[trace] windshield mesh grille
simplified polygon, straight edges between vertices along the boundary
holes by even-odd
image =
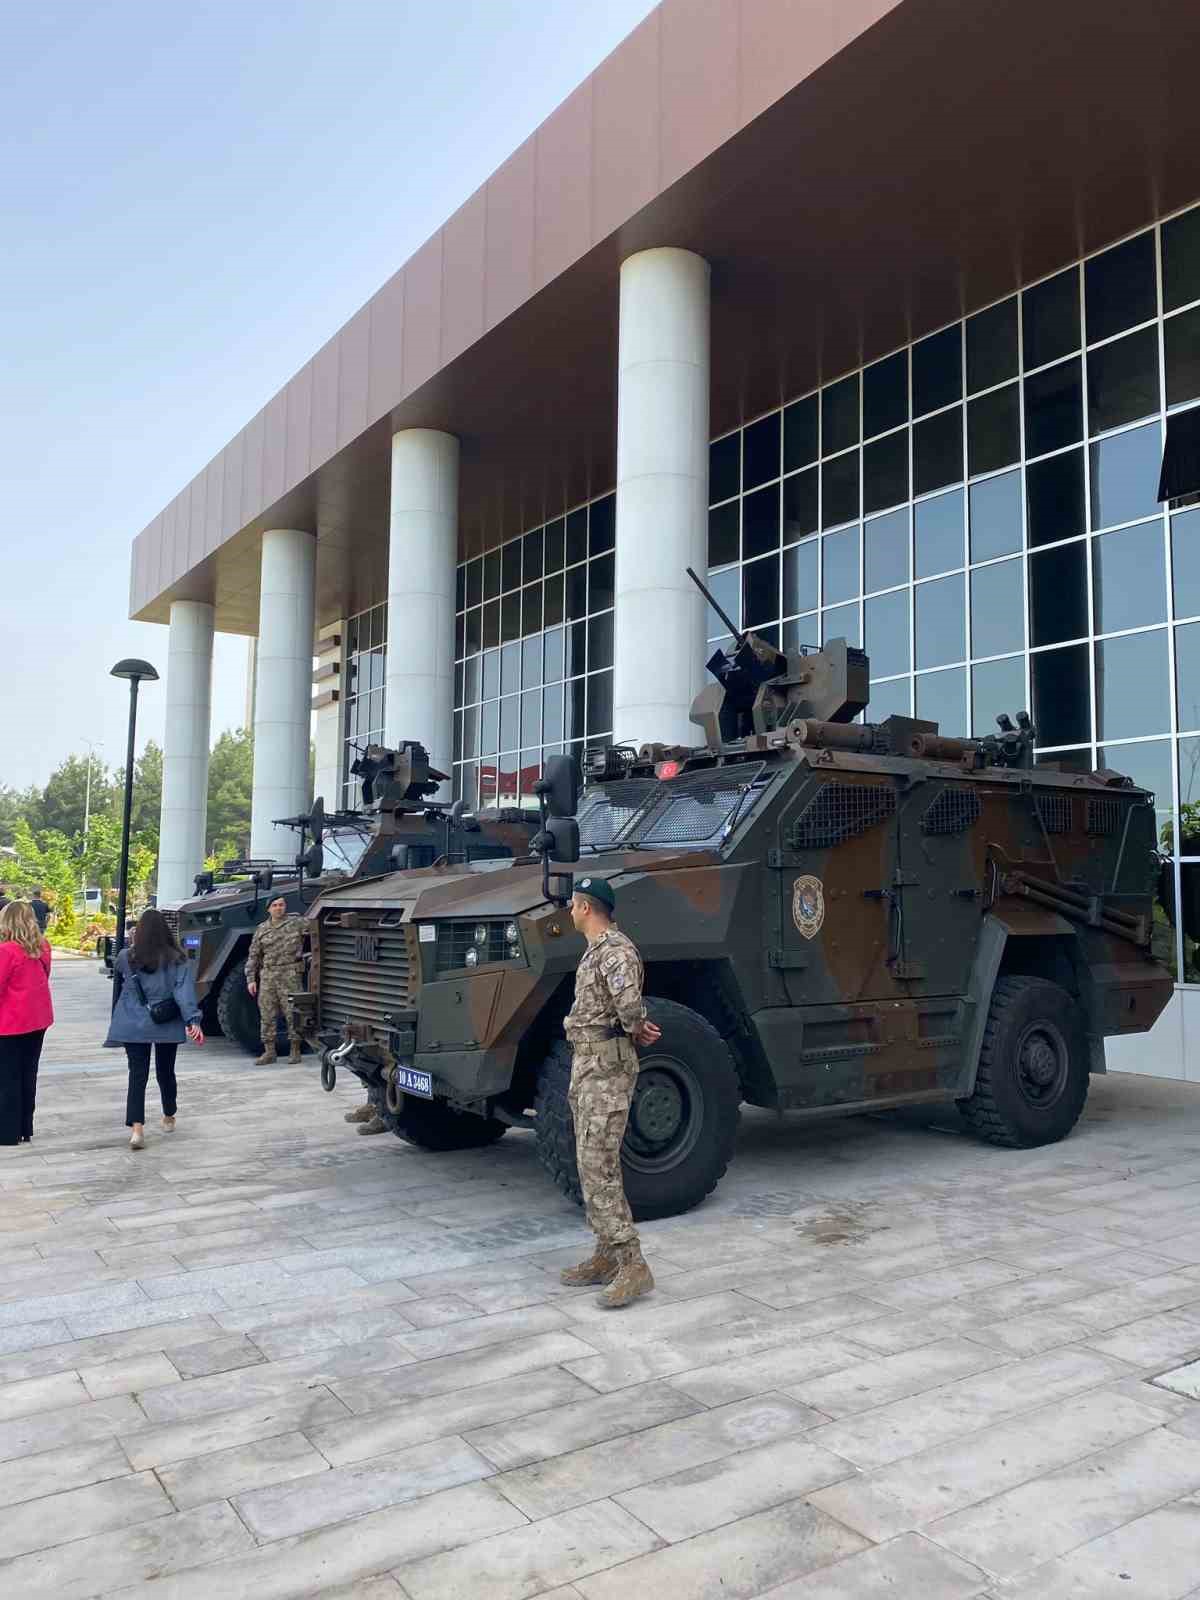
[[[751,791],[765,792],[766,785],[761,783],[765,762],[707,769],[664,780],[640,779],[620,780],[604,788],[594,805],[580,816],[581,843],[597,847],[643,845],[671,846],[717,842],[733,818],[747,815],[759,796]]]

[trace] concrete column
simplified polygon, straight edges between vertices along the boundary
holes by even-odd
[[[392,442],[388,612],[385,712],[385,740],[392,747],[405,740],[418,740],[428,749],[433,767],[451,774],[455,600],[455,573],[457,557],[459,444],[455,437],[434,430],[412,429],[395,433]],[[440,797],[448,797],[449,785],[444,785]]]
[[[194,875],[200,871],[204,858],[210,727],[214,607],[204,602],[175,601],[170,608],[157,895],[159,905],[177,902],[192,895]]]
[[[309,808],[310,719],[313,663],[314,593],[316,541],[310,533],[279,528],[265,532],[262,541],[260,603],[254,720],[255,740],[250,851],[253,857],[290,863],[297,851],[298,836],[290,830],[273,828],[271,819],[300,814]]]
[[[706,569],[710,354],[710,276],[707,262],[689,251],[660,247],[627,258],[620,271],[617,444],[614,729],[617,741],[695,744],[701,737],[687,715],[694,695],[704,682],[705,636],[703,600],[685,574],[690,564],[703,576]]]

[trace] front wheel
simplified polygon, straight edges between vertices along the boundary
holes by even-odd
[[[1057,1142],[1070,1134],[1083,1110],[1089,1087],[1088,1045],[1082,1011],[1073,997],[1060,986],[1036,977],[1014,976],[998,978],[992,995],[973,1094],[957,1103],[971,1131],[991,1143],[1011,1148],[1027,1148]]]
[[[682,1213],[695,1207],[715,1189],[733,1156],[739,1114],[740,1092],[733,1058],[712,1024],[688,1007],[667,1000],[647,998],[648,1015],[662,1030],[662,1040],[639,1052],[640,1068],[621,1151],[625,1191],[635,1220],[650,1220]],[[565,1042],[558,1043],[542,1066],[536,1093],[536,1141],[540,1160],[565,1195],[582,1204],[573,1120],[568,1099],[572,1056]]]
[[[411,1145],[430,1152],[446,1152],[491,1146],[507,1132],[507,1125],[499,1120],[458,1111],[446,1103],[403,1094],[391,1096],[392,1104],[388,1104],[388,1091],[371,1090],[372,1103],[390,1130]]]
[[[261,1022],[257,1001],[249,994],[244,966],[240,962],[229,970],[221,984],[217,999],[216,1010],[221,1032],[226,1038],[235,1040],[244,1050],[256,1056],[262,1051]],[[286,1028],[282,1021],[277,1026],[276,1048],[286,1053],[289,1047]]]

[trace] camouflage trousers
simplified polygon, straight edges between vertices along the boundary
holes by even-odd
[[[263,968],[259,976],[257,998],[261,1022],[261,1035],[264,1046],[269,1049],[275,1045],[278,1019],[282,1018],[291,1040],[299,1038],[292,1019],[288,996],[301,988],[301,975],[298,968],[269,969]]]
[[[639,1242],[623,1186],[620,1151],[639,1069],[637,1054],[628,1038],[596,1042],[584,1040],[574,1045],[569,1100],[575,1126],[577,1161],[587,1218],[601,1248],[610,1249]]]

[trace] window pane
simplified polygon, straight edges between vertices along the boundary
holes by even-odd
[[[859,513],[859,451],[852,451],[846,455],[825,462],[821,468],[822,478],[823,506],[822,527],[831,527],[856,519]]]
[[[743,590],[743,626],[749,628],[774,621],[780,616],[780,596],[779,557],[773,555],[748,564],[742,568]]]
[[[969,492],[970,549],[972,561],[980,561],[1019,550],[1022,545],[1021,510],[1021,479],[1018,471],[971,485]]]
[[[483,587],[485,600],[490,600],[499,596],[500,590],[501,575],[500,555],[498,551],[491,551],[483,557]]]
[[[484,653],[483,663],[482,695],[484,699],[494,698],[500,691],[500,652],[494,649]]]
[[[561,679],[564,675],[564,636],[562,628],[555,628],[546,632],[544,636],[544,679],[548,683]]]
[[[739,533],[740,501],[735,499],[709,512],[708,551],[708,563],[710,567],[722,566],[739,558]]]
[[[1042,646],[1085,636],[1088,632],[1088,615],[1086,581],[1086,550],[1082,541],[1032,555],[1030,559],[1030,613],[1031,645]]]
[[[1029,545],[1036,546],[1071,537],[1085,531],[1083,451],[1077,450],[1026,466],[1026,481]]]
[[[966,672],[962,667],[950,671],[918,674],[915,680],[915,714],[917,718],[937,722],[940,732],[955,737],[963,737],[966,727]]]
[[[544,624],[542,603],[543,595],[542,582],[535,582],[526,586],[522,592],[522,635],[539,634]]]
[[[859,593],[859,528],[853,527],[823,538],[823,600],[826,605],[835,604],[853,597]]]
[[[520,586],[521,582],[521,539],[516,539],[505,544],[501,550],[501,588],[504,593]]]
[[[1174,846],[1171,752],[1169,740],[1161,739],[1103,748],[1098,751],[1097,765],[1108,768],[1131,778],[1138,787],[1148,790],[1155,795],[1156,832],[1161,848],[1171,850]],[[1184,770],[1183,746],[1188,741],[1182,741],[1180,760],[1181,780]]]
[[[579,508],[569,513],[565,520],[565,560],[568,567],[585,559],[587,554],[587,508]]]
[[[1093,541],[1094,621],[1096,633],[1107,633],[1166,621],[1166,585],[1161,521],[1155,521],[1102,536]]]
[[[789,472],[818,459],[818,404],[816,395],[811,395],[786,407],[783,414],[784,427],[783,466],[785,472]]]
[[[916,424],[913,429],[914,474],[914,494],[921,495],[961,480],[963,475],[962,411],[956,408]]]
[[[1179,626],[1175,631],[1178,728],[1182,731],[1200,730],[1200,622]],[[1152,731],[1147,727],[1141,731]]]
[[[614,659],[614,613],[610,610],[600,615],[592,617],[588,624],[587,664],[589,672],[612,667]]]
[[[905,677],[888,682],[871,684],[870,699],[867,709],[867,715],[870,721],[879,723],[894,715],[911,716],[911,678]]]
[[[544,543],[545,573],[550,574],[560,571],[564,565],[565,547],[565,525],[562,519],[558,520],[547,525],[544,531]]]
[[[962,324],[956,324],[915,344],[912,350],[913,415],[919,417],[962,398]]]
[[[542,577],[544,570],[544,537],[542,528],[525,534],[523,540],[522,565],[524,581],[528,583]]]
[[[592,503],[588,510],[589,530],[589,553],[592,557],[613,550],[615,543],[615,496],[608,495]],[[528,580],[530,575],[527,568],[525,576]]]
[[[968,402],[968,451],[969,473],[973,475],[994,471],[1020,460],[1020,409],[1019,386],[1015,383]]]
[[[1023,648],[1025,641],[1024,610],[1024,562],[1018,559],[975,569],[971,575],[971,606],[972,654],[976,657],[992,656]]]
[[[586,690],[586,678],[578,677],[568,682],[564,687],[564,739],[568,740],[585,735],[586,731],[585,712]]]
[[[964,566],[964,497],[961,489],[918,503],[914,506],[914,554],[916,577],[924,577]]]
[[[1200,508],[1179,514],[1172,518],[1172,554],[1174,613],[1176,617],[1200,616]]]
[[[1088,675],[1088,646],[1081,644],[1065,649],[1036,654],[1030,657],[1033,698],[1033,717],[1040,746],[1053,746],[1083,743],[1091,738],[1090,701]]]
[[[779,412],[773,412],[746,427],[743,431],[743,492],[780,477],[780,460],[781,420]]]
[[[544,580],[543,603],[544,626],[548,628],[559,625],[564,619],[564,576],[560,573]]]
[[[972,667],[972,712],[971,735],[979,738],[996,731],[996,717],[1003,713],[1013,716],[1018,711],[1026,709],[1026,699],[1024,665],[1021,656],[985,663]]]
[[[482,624],[483,618],[482,607],[476,607],[467,611],[465,615],[464,642],[464,651],[468,656],[476,653],[482,648]]]
[[[539,634],[525,639],[522,648],[521,682],[524,688],[540,686],[542,679],[542,658],[543,636]]]
[[[991,387],[1017,375],[1018,370],[1017,333],[1017,300],[1015,296],[967,319],[966,326],[967,385],[969,394]]]
[[[1156,514],[1160,509],[1156,496],[1161,459],[1161,432],[1157,422],[1107,438],[1090,446],[1092,513],[1093,527],[1098,528]]]
[[[583,673],[586,669],[586,622],[581,620],[569,624],[564,631],[564,674],[569,678]]]
[[[563,737],[563,686],[557,683],[543,691],[543,737],[547,744],[556,743]]]
[[[480,718],[480,754],[484,756],[493,755],[498,748],[499,732],[499,701],[490,699],[482,704]]]
[[[1162,228],[1163,285],[1164,311],[1170,311],[1200,298],[1200,206],[1164,224]]]
[[[1077,268],[1071,268],[1023,292],[1023,339],[1025,368],[1030,369],[1041,366],[1078,348],[1080,341],[1080,324]]]
[[[500,749],[516,748],[519,743],[520,719],[520,697],[516,695],[503,696],[500,702]]]
[[[819,640],[819,622],[817,613],[813,612],[783,623],[781,649],[786,652],[797,653],[803,648],[816,648]]]
[[[780,541],[780,493],[778,485],[774,484],[754,493],[745,495],[742,501],[743,513],[743,559],[749,560],[778,548]]]
[[[715,504],[736,495],[740,489],[740,466],[741,432],[735,432],[711,443],[709,449],[709,504]]]
[[[613,675],[610,670],[589,675],[587,680],[588,690],[587,725],[588,736],[592,737],[610,732],[613,725]]]
[[[855,373],[824,389],[821,394],[821,424],[822,428],[821,451],[823,456],[832,455],[858,442],[859,436],[859,375]]]
[[[866,368],[863,374],[863,438],[870,438],[900,425],[908,419],[908,351],[901,351]]]
[[[866,590],[870,591],[888,588],[909,580],[909,511],[906,507],[888,515],[869,521],[864,525]]]
[[[466,602],[468,606],[474,606],[480,604],[483,598],[483,558],[476,558],[467,564],[467,587]]]
[[[521,596],[519,591],[513,591],[504,595],[500,602],[500,617],[501,641],[505,643],[519,639],[521,634]]]
[[[1179,796],[1181,812],[1181,836],[1179,840],[1179,853],[1188,856],[1200,856],[1200,739],[1188,738],[1179,740]],[[1170,784],[1155,789],[1157,799],[1164,799],[1170,792]]]
[[[709,574],[707,585],[717,602],[740,629],[741,623],[741,572],[737,569],[728,569],[722,572]],[[726,626],[716,612],[706,602],[706,638],[711,640],[723,636],[727,631]]]
[[[477,655],[469,658],[464,664],[463,673],[463,680],[462,703],[468,705],[477,703],[480,698],[481,658]]]
[[[455,609],[460,612],[465,609],[466,601],[466,573],[465,564],[460,563],[456,569],[456,590]]]
[[[781,609],[784,616],[789,616],[815,607],[818,601],[817,578],[817,540],[810,540],[783,551],[783,585]]]
[[[785,478],[782,486],[783,542],[787,544],[817,530],[819,523],[818,505],[819,485],[819,469],[815,467]]]
[[[1142,734],[1167,732],[1170,726],[1170,710],[1166,629],[1146,633],[1132,634],[1096,644],[1096,682],[1097,734],[1099,738],[1132,738]]]
[[[822,615],[822,639],[825,643],[834,638],[845,638],[848,644],[856,647],[860,646],[860,631],[858,606],[856,602],[824,611]]]
[[[588,611],[592,612],[608,609],[614,604],[615,592],[615,556],[612,553],[593,558],[588,565]]]
[[[1200,307],[1165,320],[1164,327],[1167,403],[1171,406],[1200,397]]]
[[[916,664],[919,668],[936,666],[962,660],[965,655],[964,579],[961,574],[918,585],[915,590],[916,622]]]
[[[908,498],[909,488],[908,454],[909,446],[908,430],[904,429],[865,446],[863,452],[863,509],[866,514],[902,503]]]
[[[1089,431],[1093,436],[1159,411],[1159,380],[1157,330],[1151,327],[1093,351],[1087,356]]]
[[[1025,428],[1026,456],[1038,456],[1076,442],[1083,433],[1082,385],[1080,361],[1072,359],[1025,379]]]
[[[587,570],[583,565],[567,569],[566,580],[565,616],[568,621],[584,617],[587,611]]]
[[[908,671],[910,667],[909,592],[906,588],[866,600],[864,608],[865,647],[870,657],[870,671],[875,677],[888,676]]]
[[[1088,260],[1084,265],[1087,332],[1088,342],[1093,343],[1153,318],[1157,310],[1155,247],[1153,231],[1147,231]]]
[[[526,690],[521,699],[521,716],[520,735],[521,743],[526,746],[535,743],[540,745],[542,736],[541,725],[541,694],[539,690]]]

